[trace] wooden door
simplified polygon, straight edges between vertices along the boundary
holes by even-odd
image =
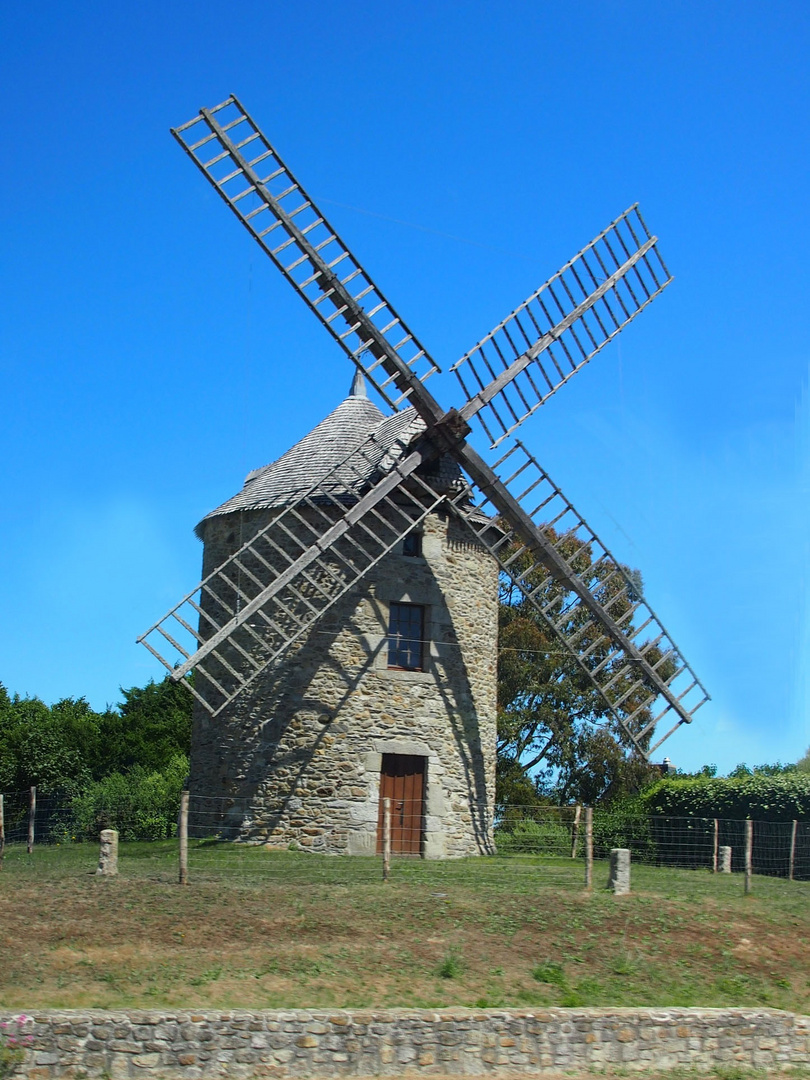
[[[383,830],[383,798],[391,798],[391,854],[404,854],[421,855],[424,811],[425,767],[426,758],[412,755],[384,754],[382,760],[377,838],[377,852],[382,852]]]

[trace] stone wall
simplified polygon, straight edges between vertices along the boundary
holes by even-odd
[[[36,1080],[64,1077],[147,1078],[198,1080],[219,1077],[328,1077],[421,1074],[502,1075],[617,1066],[625,1071],[730,1065],[778,1070],[810,1063],[810,1018],[768,1009],[601,1009],[386,1011],[187,1012],[183,1011],[104,1012],[98,1011],[36,1012],[28,1028],[35,1040],[17,1074]]]
[[[426,758],[424,856],[441,858],[493,852],[492,830],[496,734],[497,572],[494,561],[457,520],[437,511],[424,521],[421,557],[408,557],[396,548],[326,614],[306,638],[277,668],[268,670],[214,719],[198,706],[194,719],[190,782],[192,795],[230,799],[224,823],[231,838],[283,847],[294,845],[314,851],[368,855],[376,852],[381,755],[408,754]],[[427,643],[421,671],[389,670],[387,663],[388,606],[397,601],[425,607]],[[205,574],[269,520],[271,511],[222,516],[205,521]]]

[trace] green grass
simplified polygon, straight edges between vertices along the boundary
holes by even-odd
[[[541,857],[473,859],[448,862],[394,861],[390,880],[383,884],[378,860],[321,856],[191,841],[189,888],[177,886],[177,841],[121,844],[119,878],[96,877],[97,846],[80,844],[36,848],[31,858],[19,847],[8,848],[0,883],[0,952],[0,1004],[7,1008],[64,1007],[312,1007],[594,1005],[768,1006],[806,1013],[810,1007],[810,974],[806,968],[810,884],[756,876],[751,896],[743,896],[741,877],[634,865],[632,895],[618,899],[606,891],[607,866],[597,863],[592,893],[582,890],[582,863]]]

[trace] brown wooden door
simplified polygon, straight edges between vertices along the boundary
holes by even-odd
[[[391,854],[406,854],[421,855],[422,847],[424,790],[425,786],[425,757],[410,755],[384,754],[382,760],[377,839],[377,852],[382,852],[383,828],[383,799],[391,798]]]

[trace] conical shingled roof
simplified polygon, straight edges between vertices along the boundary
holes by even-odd
[[[334,494],[345,492],[350,477],[355,490],[358,479],[357,459],[353,460],[351,469],[341,470],[339,465],[374,432],[373,452],[363,464],[368,479],[400,457],[407,446],[424,428],[424,424],[412,407],[387,418],[367,397],[362,377],[358,373],[349,396],[308,434],[276,461],[249,473],[241,491],[211,512],[198,524],[195,531],[201,539],[205,521],[213,517],[245,510],[276,508],[294,504],[315,488]]]

